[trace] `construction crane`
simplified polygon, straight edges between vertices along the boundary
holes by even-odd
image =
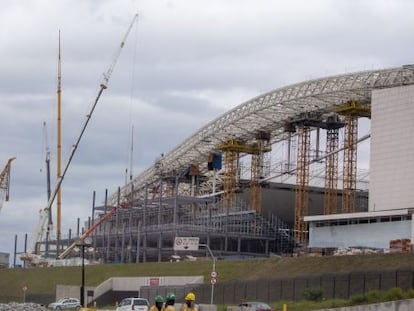
[[[74,248],[94,231],[100,226],[100,224],[104,222],[118,210],[118,208],[123,208],[130,207],[131,204],[128,202],[124,202],[117,206],[113,207],[110,211],[105,214],[92,226],[87,230],[70,245],[58,256],[59,259],[63,259],[67,257]]]
[[[0,211],[1,211],[3,204],[4,201],[9,201],[9,194],[10,180],[10,176],[11,164],[15,157],[11,157],[8,161],[0,175]]]
[[[41,256],[40,246],[46,230],[45,258],[49,256],[49,242],[52,238],[53,232],[52,211],[51,208],[45,208],[40,210],[39,211],[39,219],[36,227],[31,237],[30,243],[28,248],[25,253],[21,255],[21,258],[25,263],[30,262],[30,265],[36,266],[37,265],[46,264],[46,259]],[[44,120],[43,125],[43,129],[45,149],[46,181],[46,185],[47,201],[49,201],[51,194],[50,164],[50,148],[49,150],[47,131],[46,123]],[[47,230],[44,229],[47,222]]]
[[[47,200],[49,200],[51,195],[51,182],[50,175],[51,177],[50,170],[50,148],[49,150],[47,131],[46,122],[43,122],[43,126],[45,145],[45,150],[46,154],[45,158],[46,170],[46,184]],[[51,240],[53,233],[53,225],[52,210],[51,208],[48,212],[47,218],[48,222],[46,234],[46,257],[48,256],[49,248],[49,241]],[[43,232],[43,227],[42,230]]]
[[[21,255],[21,259],[26,262],[34,262],[37,258],[35,251],[37,245],[42,234],[44,223],[47,219],[50,210],[72,160],[82,137],[92,116],[98,102],[104,90],[107,89],[110,78],[129,34],[139,15],[135,14],[133,19],[120,45],[115,54],[115,56],[108,70],[104,73],[104,77],[97,95],[88,114],[87,115],[80,132],[70,152],[61,175],[57,180],[56,185],[48,201],[47,205],[40,213],[40,218],[38,224],[32,237],[32,241],[25,253]],[[80,239],[82,240],[87,236],[81,236]]]

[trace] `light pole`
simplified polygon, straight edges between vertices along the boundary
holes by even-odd
[[[207,244],[200,244],[198,245],[206,247],[209,252],[209,253],[212,258],[213,262],[211,276],[211,297],[210,302],[211,306],[213,304],[214,296],[214,286],[216,282],[217,273],[216,272],[216,266],[215,268],[216,263],[216,259],[211,250]]]
[[[92,238],[87,236],[84,240],[80,239],[75,244],[81,248],[82,262],[82,269],[81,275],[82,275],[81,279],[80,296],[80,303],[82,308],[86,308],[85,301],[85,267],[84,263],[85,257],[85,247],[88,247],[92,245]]]

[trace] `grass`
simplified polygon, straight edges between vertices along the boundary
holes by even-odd
[[[296,302],[284,301],[272,304],[273,309],[277,311],[283,310],[283,304],[287,305],[289,311],[307,311],[323,309],[345,307],[350,306],[350,304],[347,300],[333,299],[332,300],[318,301],[302,301]]]
[[[216,266],[219,281],[242,280],[255,280],[265,278],[293,277],[307,275],[316,275],[326,273],[332,273],[375,270],[400,269],[411,269],[414,265],[414,255],[408,254],[374,254],[370,255],[361,255],[334,257],[301,257],[254,259],[246,260],[223,260],[217,261]],[[80,286],[81,267],[51,267],[49,268],[10,269],[0,270],[0,301],[4,301],[11,297],[21,297],[21,288],[24,283],[28,286],[27,294],[50,294],[54,295],[57,284]],[[86,285],[95,286],[111,277],[165,276],[198,275],[203,275],[206,282],[209,282],[212,265],[210,260],[200,260],[193,262],[174,262],[127,264],[114,264],[86,266]],[[328,304],[327,308],[333,305],[341,305],[341,300],[318,302]],[[281,310],[281,304],[275,304],[276,310]],[[311,310],[298,307],[298,310]],[[314,303],[306,301],[306,304]]]

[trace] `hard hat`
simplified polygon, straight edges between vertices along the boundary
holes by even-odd
[[[175,294],[173,293],[168,293],[166,297],[166,300],[175,300],[176,298]]]
[[[156,302],[160,303],[164,302],[164,300],[162,296],[161,295],[157,295],[155,298],[155,302],[158,303]]]
[[[194,301],[195,299],[195,294],[191,292],[187,294],[185,298],[185,300]]]

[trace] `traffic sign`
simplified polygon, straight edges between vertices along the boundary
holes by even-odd
[[[214,278],[218,277],[217,276],[217,275],[216,271],[212,271],[211,273],[211,277]]]
[[[24,283],[21,287],[22,291],[25,292],[28,290],[28,286],[25,284]]]
[[[174,246],[174,250],[198,250],[199,248],[199,237],[175,237]]]
[[[211,280],[211,284],[214,285],[216,284],[217,280],[215,277],[212,277]]]

